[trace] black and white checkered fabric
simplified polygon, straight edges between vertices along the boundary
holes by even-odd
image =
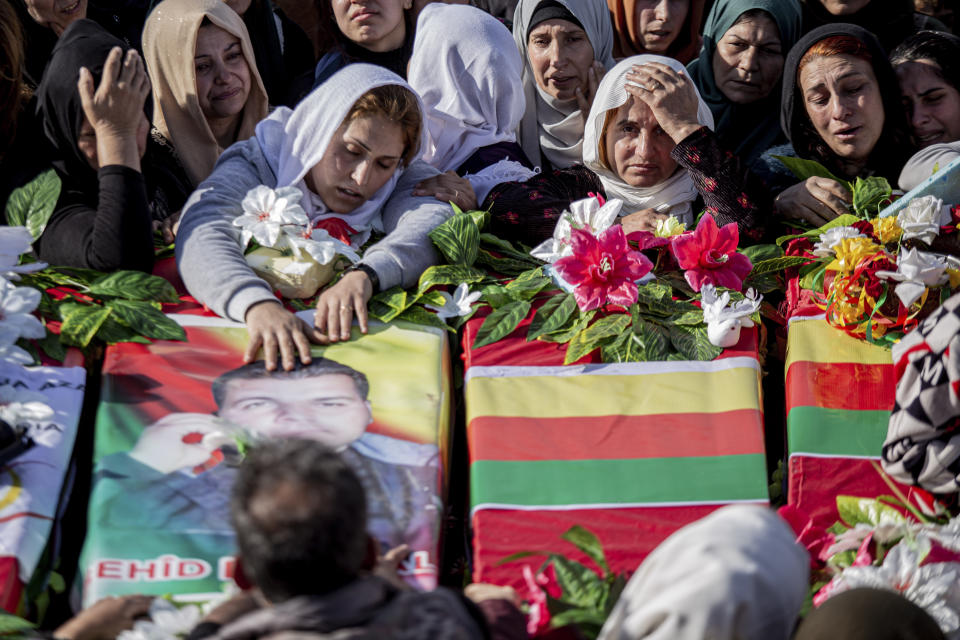
[[[893,348],[893,358],[897,374],[896,403],[889,422],[887,438],[883,448],[883,469],[901,483],[918,485],[934,493],[960,492],[960,361],[960,293],[950,298],[918,327]]]

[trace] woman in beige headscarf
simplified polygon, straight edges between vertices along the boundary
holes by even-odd
[[[251,137],[258,122],[267,116],[269,111],[267,95],[256,67],[253,50],[247,30],[241,18],[222,0],[164,0],[150,13],[143,34],[143,49],[149,74],[153,84],[153,125],[175,149],[191,181],[197,185],[209,175],[221,153],[233,143]]]

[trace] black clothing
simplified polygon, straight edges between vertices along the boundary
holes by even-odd
[[[534,167],[520,146],[515,142],[501,142],[479,148],[457,168],[456,173],[461,176],[478,173],[484,169],[503,160],[515,161],[533,171]]]
[[[44,171],[51,168],[52,151],[42,133],[42,126],[35,114],[35,98],[25,103],[17,117],[16,134],[6,149],[0,149],[0,213],[4,213],[7,202],[12,191],[27,184]]]
[[[270,104],[274,106],[287,106],[293,108],[312,88],[314,67],[316,63],[313,44],[301,28],[289,19],[268,0],[254,0],[242,18],[249,33],[256,60],[257,69],[266,88]],[[280,31],[277,24],[279,18]]]
[[[804,33],[825,25],[839,23],[855,24],[871,32],[875,35],[886,52],[890,52],[907,37],[923,29],[948,31],[944,24],[930,16],[914,12],[914,0],[872,0],[862,9],[853,14],[838,16],[831,15],[823,6],[819,0],[801,0],[802,10],[802,28]]]
[[[817,43],[833,36],[850,36],[864,44],[870,53],[884,108],[884,123],[882,133],[870,156],[864,175],[881,175],[895,185],[902,168],[912,153],[908,126],[901,100],[899,82],[878,39],[864,28],[851,24],[837,23],[822,26],[804,35],[790,51],[785,62],[781,106],[781,126],[799,157],[818,161],[838,176],[848,178],[856,177],[845,175],[837,158],[816,132],[807,114],[797,82],[799,63],[806,52]]]

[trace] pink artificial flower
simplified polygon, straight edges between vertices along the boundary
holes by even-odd
[[[794,505],[785,505],[777,511],[778,515],[788,523],[795,532],[797,542],[806,548],[810,555],[810,564],[813,569],[821,568],[829,557],[825,552],[828,546],[834,542],[834,536],[824,528],[816,525],[808,515]]]
[[[685,270],[685,278],[694,291],[699,292],[703,285],[709,283],[738,291],[742,290],[744,278],[751,272],[752,265],[748,257],[737,252],[739,236],[736,224],[730,223],[719,229],[712,215],[704,214],[694,231],[682,234],[673,238],[671,248],[681,269]]]
[[[547,604],[547,594],[540,586],[529,565],[524,564],[522,572],[528,591],[527,600],[529,607],[527,623],[527,629],[528,635],[533,636],[550,627],[550,613]]]
[[[636,281],[651,271],[653,266],[650,260],[641,253],[630,248],[620,225],[614,225],[596,237],[582,229],[574,229],[571,234],[570,245],[574,255],[561,258],[554,263],[554,268],[563,279],[574,287],[574,296],[581,310],[588,311],[609,303],[627,307],[638,300],[638,291]]]
[[[536,576],[536,581],[551,598],[558,599],[562,596],[562,589],[559,584],[553,563],[549,563],[543,571]]]
[[[669,245],[673,237],[658,237],[653,232],[647,231],[635,231],[626,236],[628,242],[636,243],[638,249],[642,251],[648,249]]]

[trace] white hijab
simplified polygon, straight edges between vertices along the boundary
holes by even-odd
[[[380,86],[396,84],[408,89],[416,96],[416,92],[398,75],[382,67],[368,64],[356,63],[343,68],[314,90],[293,109],[279,107],[267,118],[258,124],[255,135],[263,154],[277,178],[276,187],[296,186],[305,194],[301,202],[312,223],[325,218],[339,218],[359,232],[359,238],[355,236],[353,244],[362,245],[369,237],[371,228],[383,232],[381,209],[392,193],[405,168],[401,164],[390,179],[370,199],[348,214],[333,213],[322,200],[305,185],[304,177],[323,157],[332,138],[357,100],[370,90]],[[426,127],[422,127],[418,149],[412,160],[416,160],[426,145]],[[421,116],[424,111],[418,95]]]
[[[795,542],[795,535],[788,525],[769,509],[758,505],[735,505],[722,508],[674,533],[647,557],[630,579],[599,635],[599,640],[785,640],[790,637],[808,590],[809,556],[805,549]]]
[[[408,70],[409,83],[420,95],[426,111],[429,143],[422,160],[442,171],[455,170],[479,149],[496,143],[516,141],[515,131],[524,113],[525,100],[521,86],[522,60],[513,44],[509,30],[489,14],[471,6],[430,3],[422,11],[418,19],[415,42]]]
[[[528,59],[527,32],[531,18],[542,0],[520,0],[515,10],[514,17],[513,36],[524,63],[523,80],[526,108],[519,130],[520,145],[534,164],[538,165],[542,162],[541,155],[546,157],[555,168],[565,168],[580,162],[584,127],[584,120],[575,100],[561,101],[554,98],[540,88],[536,81]],[[555,0],[568,10],[583,26],[594,52],[594,58],[609,70],[615,64],[612,56],[613,32],[609,10],[603,0]]]
[[[625,89],[626,75],[634,66],[650,62],[658,62],[686,75],[685,67],[675,59],[654,55],[638,55],[624,59],[606,74],[598,87],[584,131],[583,164],[599,176],[608,198],[617,198],[624,201],[624,214],[631,213],[641,209],[653,208],[677,217],[680,222],[691,224],[694,219],[691,203],[699,196],[692,180],[684,169],[678,168],[670,178],[652,187],[634,187],[628,184],[613,171],[602,164],[599,155],[599,145],[603,143],[603,127],[607,112],[620,107],[632,97]],[[698,122],[712,130],[714,126],[713,116],[708,106],[694,86],[698,101]]]

